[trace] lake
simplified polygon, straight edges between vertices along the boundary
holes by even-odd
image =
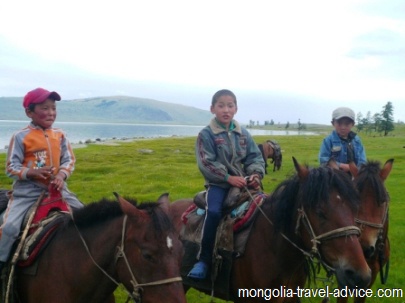
[[[205,126],[175,125],[137,124],[125,123],[104,123],[82,122],[55,122],[54,126],[61,128],[66,132],[71,143],[83,143],[87,140],[95,141],[97,139],[104,140],[111,139],[154,138],[161,137],[182,136],[186,137],[193,136],[197,136],[198,132]],[[14,132],[28,125],[29,121],[0,120],[0,150],[9,144],[9,140]],[[287,135],[297,135],[301,134],[310,135],[316,135],[316,133],[310,132],[300,132],[293,130],[268,130],[248,129],[252,135],[266,135],[270,136]]]

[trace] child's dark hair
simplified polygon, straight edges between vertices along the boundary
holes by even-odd
[[[36,104],[32,103],[28,106],[29,111],[34,112]]]
[[[232,91],[225,89],[223,89],[218,91],[213,95],[212,100],[212,102],[211,106],[214,106],[216,102],[217,102],[219,97],[224,96],[229,96],[233,97],[234,101],[235,101],[235,105],[237,105],[237,100],[235,95]]]

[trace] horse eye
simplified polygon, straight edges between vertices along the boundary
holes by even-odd
[[[142,251],[142,254],[143,258],[147,260],[148,261],[153,262],[153,257],[151,253],[150,255],[150,253],[146,251]]]
[[[317,214],[319,218],[326,220],[327,218],[324,212],[325,211],[323,211],[319,209],[319,210],[316,211],[316,215]]]

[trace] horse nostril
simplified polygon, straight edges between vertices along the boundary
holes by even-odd
[[[370,246],[364,249],[363,250],[364,256],[367,258],[369,258],[373,256],[375,251],[375,247],[374,246]]]
[[[345,275],[347,280],[346,279],[347,284],[346,284],[349,288],[353,288],[361,287],[359,288],[365,287],[369,284],[370,280],[366,277],[361,275],[361,274],[354,270],[350,269],[346,269],[344,272]]]

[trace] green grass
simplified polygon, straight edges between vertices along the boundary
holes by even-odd
[[[182,198],[191,197],[203,188],[203,180],[196,165],[194,153],[194,144],[195,138],[182,138],[175,137],[127,142],[121,142],[116,146],[94,144],[84,148],[75,149],[77,160],[76,170],[69,181],[69,188],[85,203],[90,203],[98,200],[103,197],[113,198],[113,192],[117,192],[124,196],[130,196],[136,198],[140,201],[155,201],[161,193],[168,192],[172,201]],[[396,125],[396,129],[389,137],[360,135],[365,146],[368,158],[384,162],[391,158],[395,158],[394,167],[386,183],[387,188],[391,196],[390,215],[391,265],[389,277],[385,288],[405,288],[405,266],[403,261],[405,257],[404,247],[405,239],[405,204],[402,200],[405,186],[405,127],[401,125]],[[305,163],[311,166],[318,166],[318,151],[323,138],[330,128],[316,130],[322,131],[322,135],[314,136],[279,136],[271,137],[280,144],[283,154],[283,164],[280,171],[273,172],[271,168],[263,181],[265,192],[271,192],[276,185],[294,172],[292,160],[292,155],[301,163]],[[202,303],[211,301],[210,297],[193,290],[187,293],[188,302],[197,302]],[[371,298],[366,302],[399,303],[405,302],[405,298],[389,298],[381,299]],[[0,178],[0,188],[11,188],[11,180],[1,173]],[[121,289],[116,294],[118,302],[125,302],[126,297]],[[271,138],[267,136],[255,136],[255,142],[260,143]],[[303,302],[320,302],[320,299],[304,299]],[[0,161],[5,162],[6,154],[0,154]],[[381,287],[378,281],[373,288]],[[214,302],[224,302],[216,298]],[[151,149],[152,153],[144,152]]]

